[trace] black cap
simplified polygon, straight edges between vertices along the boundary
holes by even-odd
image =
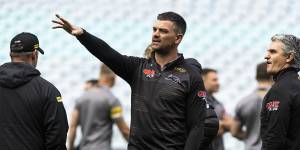
[[[44,52],[39,46],[39,41],[36,35],[27,32],[23,32],[17,35],[11,40],[10,47],[11,52],[16,53],[30,53],[34,51],[34,50],[38,50],[41,54],[44,54]]]

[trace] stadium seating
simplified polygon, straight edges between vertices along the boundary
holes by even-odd
[[[23,31],[35,33],[40,38],[40,45],[45,51],[45,55],[40,57],[38,68],[44,77],[57,86],[62,94],[68,115],[72,109],[75,100],[82,92],[84,82],[89,79],[98,77],[99,61],[95,58],[73,37],[60,30],[51,30],[53,15],[58,13],[71,21],[84,28],[91,33],[103,39],[122,54],[138,56],[142,56],[144,50],[151,40],[152,24],[157,14],[166,11],[177,11],[186,18],[188,25],[188,30],[179,49],[187,57],[194,57],[205,67],[213,67],[219,71],[221,86],[220,92],[216,96],[225,106],[228,113],[233,114],[235,105],[241,98],[252,91],[255,87],[254,73],[256,64],[262,61],[271,36],[277,33],[288,33],[300,36],[300,13],[296,13],[300,10],[300,1],[294,0],[281,1],[261,0],[144,0],[67,0],[60,1],[56,0],[15,0],[11,1],[5,0],[0,0],[0,18],[1,22],[0,31],[0,64],[9,61],[8,53],[10,39],[16,34]],[[122,79],[118,78],[116,86],[113,90],[125,108],[125,119],[130,123],[130,88]],[[124,149],[126,143],[118,132],[114,132],[113,145],[114,149]],[[226,135],[225,145],[228,150],[234,150],[243,144]]]

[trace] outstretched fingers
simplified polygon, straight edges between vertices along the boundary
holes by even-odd
[[[53,23],[61,25],[65,25],[64,24],[62,21],[58,20],[52,20]]]
[[[56,25],[51,28],[54,29],[61,28],[66,29],[66,26],[62,21],[58,20],[52,20],[53,24],[54,22],[55,24]]]
[[[54,22],[55,24],[56,25],[51,28],[54,29],[60,28],[64,29],[68,32],[71,33],[71,27],[70,23],[67,22],[67,21],[57,14],[55,16],[59,19],[57,20],[52,20],[53,24]]]
[[[58,26],[53,26],[52,29],[63,28],[65,28],[61,25],[56,25]]]
[[[57,22],[61,22],[58,24],[66,25],[67,26],[71,26],[71,25],[67,20],[60,16],[61,15],[56,14],[55,16],[60,20]]]
[[[52,21],[54,24],[55,25],[51,28],[54,29],[61,28],[68,32],[69,33],[75,36],[77,36],[83,33],[83,29],[81,29],[81,28],[74,25],[73,25],[66,20],[64,18],[57,14],[54,15],[58,18],[56,20],[52,20]]]
[[[54,15],[59,19],[59,20],[63,22],[66,21],[64,18],[57,14]]]

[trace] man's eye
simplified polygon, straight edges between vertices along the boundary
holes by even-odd
[[[168,33],[168,31],[166,30],[160,30],[160,32],[164,33]]]

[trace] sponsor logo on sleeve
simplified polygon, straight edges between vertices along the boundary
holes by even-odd
[[[202,99],[205,100],[207,106],[205,107],[209,108],[209,104],[208,104],[207,100],[206,96],[207,97],[206,91],[198,91],[197,96]]]
[[[272,101],[267,103],[265,106],[268,111],[277,111],[280,105],[280,101],[276,100],[274,100]]]
[[[197,93],[198,97],[203,98],[204,97],[205,98],[206,96],[206,92],[204,91],[200,91]]]
[[[62,102],[62,98],[63,97],[60,96],[56,97],[57,102]]]
[[[113,107],[111,110],[111,118],[116,119],[114,118],[118,118],[122,116],[122,108],[119,106],[115,106],[117,107]]]
[[[153,78],[155,74],[155,70],[148,69],[144,69],[143,72],[146,76],[148,78]]]

